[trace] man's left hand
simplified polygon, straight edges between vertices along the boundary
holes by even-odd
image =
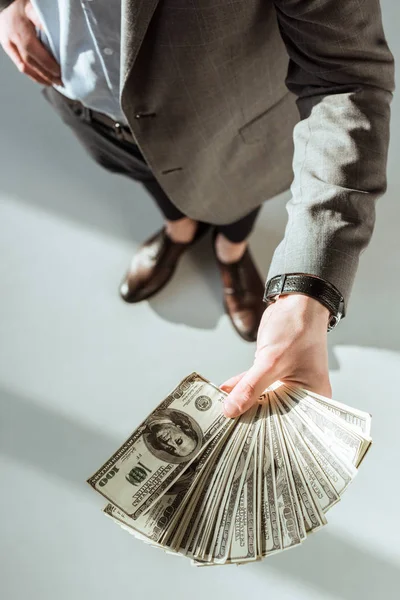
[[[327,330],[329,311],[315,299],[301,294],[290,294],[279,298],[265,310],[258,332],[257,349],[253,365],[249,370],[226,381],[220,388],[229,393],[224,404],[224,412],[227,417],[237,417],[257,402],[264,391],[277,380],[308,389],[326,397],[331,397],[331,388],[328,369]]]

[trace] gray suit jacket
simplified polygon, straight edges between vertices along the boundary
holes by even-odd
[[[122,0],[123,17],[122,38],[121,104],[139,145],[161,185],[174,203],[189,217],[217,223],[233,222],[267,199],[291,186],[292,197],[287,206],[289,217],[284,238],[274,255],[268,276],[297,272],[313,274],[331,282],[348,299],[361,252],[370,241],[375,219],[375,201],[385,190],[391,96],[394,86],[393,58],[387,46],[382,28],[379,0],[197,0]],[[5,8],[11,0],[0,0],[0,8]]]

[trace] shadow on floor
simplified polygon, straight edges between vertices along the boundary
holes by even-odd
[[[125,178],[108,173],[92,162],[57,115],[51,111],[39,92],[32,94],[33,84],[16,72],[7,57],[0,56],[0,69],[10,79],[10,86],[2,88],[1,97],[2,105],[10,107],[6,118],[1,118],[2,140],[7,140],[7,149],[2,154],[2,171],[1,190],[16,200],[50,212],[123,241],[132,241],[132,249],[160,226],[161,220],[157,210],[142,187]],[[389,179],[392,183],[385,196],[378,204],[377,227],[370,247],[362,258],[346,319],[329,337],[331,368],[338,368],[333,349],[335,344],[372,347],[400,351],[400,316],[395,299],[400,291],[400,270],[398,234],[399,212],[397,174],[393,161],[389,161],[391,168]],[[173,281],[161,294],[150,301],[151,308],[165,320],[200,328],[213,329],[223,313],[220,281],[212,260],[210,242],[204,240],[195,251],[183,260]],[[256,261],[265,277],[274,249],[282,237],[286,221],[284,206],[288,193],[264,205],[251,245]],[[27,93],[30,100],[30,111],[26,111]],[[24,174],[21,178],[21,164]]]

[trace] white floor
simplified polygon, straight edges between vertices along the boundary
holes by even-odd
[[[219,283],[207,239],[193,256],[187,256],[170,286],[151,302],[129,307],[118,299],[117,287],[136,245],[159,225],[160,218],[142,189],[128,181],[108,174],[92,163],[40,96],[38,88],[19,74],[2,54],[0,58],[0,357],[0,587],[3,600],[106,600],[117,598],[209,599],[271,596],[277,600],[330,599],[359,600],[398,598],[400,581],[399,446],[400,397],[397,387],[400,368],[400,245],[399,100],[394,101],[388,192],[378,205],[378,220],[373,242],[363,256],[347,319],[330,337],[331,375],[335,398],[372,412],[374,447],[344,501],[329,514],[329,525],[299,549],[272,558],[266,562],[238,569],[192,569],[189,564],[138,543],[107,520],[100,512],[102,502],[85,483],[86,479],[176,382],[194,369],[218,383],[250,365],[255,349],[235,336],[221,308]],[[265,205],[252,245],[260,268],[266,274],[272,251],[283,233],[286,195]],[[400,55],[397,26],[400,21],[400,10],[393,0],[382,1],[387,34],[394,52]]]

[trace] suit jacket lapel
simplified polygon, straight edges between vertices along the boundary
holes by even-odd
[[[122,89],[136,58],[151,19],[158,4],[159,0],[122,0],[121,44],[121,84],[120,89]]]

